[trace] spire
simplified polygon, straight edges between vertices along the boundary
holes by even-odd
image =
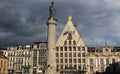
[[[106,47],[107,46],[107,42],[105,42]]]

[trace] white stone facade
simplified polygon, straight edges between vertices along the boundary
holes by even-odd
[[[14,71],[14,74],[17,70],[18,71],[24,74],[29,73],[30,73],[31,61],[31,48],[28,44],[27,46],[18,46],[14,47],[16,46],[12,47],[8,47],[7,50],[3,50],[3,51],[7,51],[7,52],[3,54],[6,54],[7,53],[6,57],[9,59],[8,62],[8,70],[13,71]]]

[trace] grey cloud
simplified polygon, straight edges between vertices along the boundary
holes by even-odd
[[[120,21],[119,23],[120,17],[119,18],[120,12],[120,1],[118,0],[112,1],[114,0],[75,0],[77,1],[71,0],[68,1],[64,0],[57,0],[59,1],[55,1],[56,15],[57,20],[58,18],[57,33],[57,38],[61,33],[62,29],[63,30],[65,23],[66,25],[68,15],[72,15],[73,17],[73,23],[77,25],[78,30],[81,34],[85,41],[88,45],[92,45],[90,44],[91,39],[94,39],[95,42],[100,42],[98,44],[96,43],[92,46],[96,46],[103,45],[105,38],[109,38],[108,39],[111,45],[120,45],[119,43],[120,43],[119,39],[120,33],[119,27]],[[49,7],[51,0],[9,0],[0,0],[0,36],[1,34],[0,40],[1,44],[0,42],[1,47],[3,44],[4,46],[18,44],[29,44],[36,41],[42,41],[42,40],[46,41],[47,31],[47,27],[46,23],[49,16]],[[115,42],[112,41],[116,40],[115,41]],[[117,38],[117,43],[116,41]]]

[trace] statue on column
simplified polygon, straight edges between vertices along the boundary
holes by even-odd
[[[54,2],[52,2],[49,8],[50,17],[48,18],[51,19],[51,18],[56,19],[54,17],[55,13]]]

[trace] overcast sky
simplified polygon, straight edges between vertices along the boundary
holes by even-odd
[[[63,29],[67,21],[67,17],[70,15],[72,15],[74,24],[77,25],[77,28],[82,37],[88,46],[100,46],[104,44],[106,40],[106,43],[107,41],[109,45],[116,46],[120,46],[120,0],[54,0],[55,4],[56,12],[55,17],[56,17],[58,21],[57,30],[57,37],[59,36]],[[31,44],[34,42],[43,41],[47,41],[47,27],[46,22],[49,16],[49,7],[51,3],[52,0],[0,0],[0,46],[22,45]]]

